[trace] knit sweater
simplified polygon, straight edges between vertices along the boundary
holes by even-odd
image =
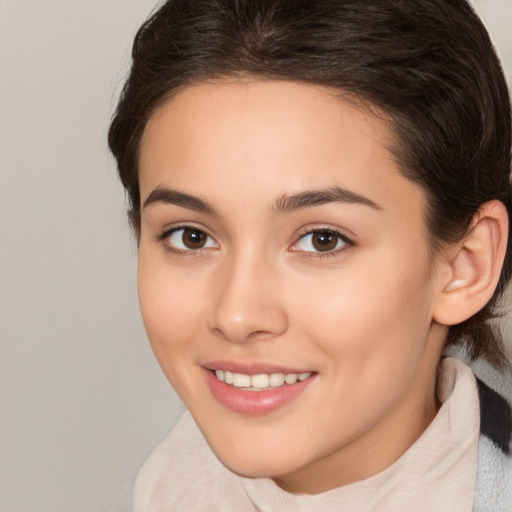
[[[480,410],[480,428],[478,466],[478,474],[476,487],[474,512],[512,512],[512,506],[512,377],[512,373],[499,374],[484,362],[479,362],[472,365],[477,376]]]
[[[463,363],[448,357],[441,364],[438,392],[441,408],[430,426],[405,454],[388,469],[368,479],[317,495],[294,495],[282,490],[269,478],[250,479],[234,474],[218,460],[190,415],[187,411],[174,430],[152,454],[139,474],[135,491],[135,512],[205,511],[240,512],[336,512],[351,511],[398,512],[402,511],[501,512],[512,512],[512,458],[510,454],[510,441],[512,428],[511,407],[503,395],[509,388],[505,378],[500,379],[485,366],[477,368],[479,379]]]

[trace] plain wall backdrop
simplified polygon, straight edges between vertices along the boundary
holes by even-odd
[[[150,451],[172,427],[183,409],[155,362],[144,333],[136,299],[136,247],[126,222],[124,196],[106,145],[107,125],[129,62],[130,46],[137,27],[155,6],[157,0],[0,0],[0,512],[129,512],[135,474]],[[488,26],[504,64],[508,80],[512,83],[512,0],[475,0],[474,4]]]

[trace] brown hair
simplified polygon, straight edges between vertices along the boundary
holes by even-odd
[[[457,241],[465,236],[479,207],[488,200],[498,199],[511,211],[510,165],[511,161],[511,116],[509,92],[497,57],[485,28],[466,0],[167,0],[139,29],[133,45],[133,64],[110,127],[109,144],[118,164],[120,178],[129,196],[131,221],[137,231],[140,223],[140,195],[138,183],[138,158],[140,141],[148,119],[162,103],[187,85],[209,79],[250,75],[267,79],[294,80],[331,87],[356,97],[386,114],[397,141],[393,150],[404,175],[426,189],[429,200],[426,220],[433,247]],[[447,345],[463,345],[471,358],[483,357],[497,367],[502,367],[506,361],[500,334],[489,320],[495,316],[496,303],[510,278],[512,259],[509,244],[497,290],[487,305],[473,317],[449,330]]]

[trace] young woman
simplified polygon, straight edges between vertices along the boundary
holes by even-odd
[[[141,470],[136,489],[136,511],[300,511],[511,510],[510,407],[504,398],[476,379],[467,365],[442,355],[447,346],[463,346],[472,359],[483,359],[503,372],[510,372],[500,335],[489,322],[510,275],[511,251],[507,244],[511,206],[510,168],[511,128],[509,92],[485,28],[465,0],[169,0],[141,28],[134,43],[133,64],[108,136],[130,203],[130,216],[139,244],[139,297],[147,333],[161,367],[189,410]]]

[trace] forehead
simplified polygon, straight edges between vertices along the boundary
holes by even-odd
[[[155,187],[172,187],[200,196],[206,196],[224,208],[236,202],[257,207],[273,202],[280,197],[305,190],[338,186],[369,198],[384,209],[407,211],[423,216],[425,198],[422,189],[402,175],[389,149],[392,143],[392,134],[384,120],[351,102],[346,101],[332,90],[323,87],[285,81],[233,81],[194,85],[186,88],[158,109],[147,125],[141,142],[140,163],[140,180],[142,203]]]

